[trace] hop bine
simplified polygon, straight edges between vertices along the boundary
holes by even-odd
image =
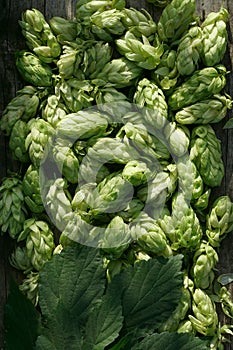
[[[172,0],[170,4],[165,7],[161,15],[157,25],[157,30],[161,41],[166,42],[173,42],[180,38],[194,20],[195,7],[196,3],[195,0]]]
[[[227,44],[227,39],[228,37],[227,32],[226,23],[229,17],[229,13],[226,9],[222,7],[219,12],[210,12],[204,21],[201,26],[202,32],[202,50],[201,54],[203,62],[207,66],[213,66],[219,63],[223,58],[226,50]]]
[[[224,175],[224,166],[222,158],[221,144],[216,135],[214,131],[210,125],[201,125],[194,128],[191,135],[190,147],[190,158],[195,164],[205,184],[211,187],[220,186],[221,182]]]
[[[24,51],[20,51],[17,55],[16,62],[16,66],[23,79],[28,82],[34,86],[43,87],[47,87],[52,86],[53,82],[52,78],[53,76],[52,68],[47,64],[42,62],[41,61],[36,55],[30,52]]]
[[[3,179],[2,183],[0,187],[0,222],[1,232],[4,233],[9,232],[9,234],[12,238],[16,238],[20,233],[23,227],[24,222],[26,219],[27,214],[27,210],[24,202],[24,198],[22,185],[22,181],[15,175],[13,175],[4,179]]]
[[[0,120],[0,130],[4,132],[8,136],[10,135],[13,127],[17,121],[21,119],[22,121],[26,122],[30,119],[35,117],[38,109],[40,100],[37,95],[37,89],[32,86],[26,86],[22,89],[17,91],[17,96],[12,99],[6,107]]]
[[[42,62],[49,63],[53,62],[53,60],[59,56],[61,49],[56,37],[53,33],[49,25],[46,21],[43,15],[40,11],[36,9],[27,10],[22,14],[22,19],[19,23],[22,29],[22,33],[26,39],[26,42],[28,46],[38,57]]]
[[[178,110],[182,108],[211,97],[215,94],[217,94],[225,87],[226,81],[226,69],[224,65],[219,65],[215,67],[207,67],[200,70],[195,71],[190,77],[174,90],[174,92],[169,96],[168,100],[168,104],[171,110]]]

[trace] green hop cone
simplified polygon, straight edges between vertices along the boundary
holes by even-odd
[[[228,35],[227,32],[226,23],[229,17],[228,11],[222,6],[219,12],[210,12],[204,21],[201,26],[202,32],[202,60],[206,66],[213,66],[221,62],[223,58],[226,51]]]
[[[104,113],[100,113],[97,111],[88,110],[86,111],[79,111],[76,113],[67,114],[62,120],[58,122],[56,130],[57,136],[61,138],[74,140],[75,141],[80,139],[81,140],[89,139],[93,136],[99,136],[99,137],[105,133],[108,126],[108,122],[107,117]]]
[[[25,140],[25,146],[29,153],[30,158],[32,162],[35,166],[39,167],[41,162],[43,159],[47,145],[51,136],[52,136],[54,132],[54,128],[47,122],[42,119],[38,118],[30,121],[30,124],[28,124],[29,130],[30,130]]]
[[[27,215],[27,211],[24,200],[24,196],[22,186],[22,181],[15,175],[4,178],[0,187],[0,226],[2,234],[8,232],[11,238],[15,238],[19,235],[23,227],[23,225]]]
[[[180,74],[183,75],[191,75],[198,67],[202,46],[202,32],[199,26],[192,26],[184,36],[180,39],[179,44],[177,50],[177,68]]]
[[[223,65],[219,65],[215,67],[207,67],[200,70],[196,70],[190,77],[179,86],[175,89],[168,99],[168,104],[171,110],[178,110],[182,108],[203,100],[210,98],[212,95],[217,94],[225,87],[226,81],[225,75],[226,73],[226,69]]]
[[[136,198],[132,198],[132,199],[128,204],[124,210],[118,212],[118,216],[119,216],[125,220],[123,221],[128,223],[132,221],[139,216],[144,207],[144,203],[138,199]]]
[[[42,115],[43,119],[47,121],[51,126],[55,128],[58,122],[64,118],[68,113],[67,109],[64,104],[61,103],[59,99],[56,95],[49,95],[47,99],[44,107],[42,110]]]
[[[71,183],[77,183],[78,181],[79,163],[79,161],[71,147],[72,145],[70,142],[62,139],[56,138],[56,140],[52,148],[53,156],[58,168],[67,181]]]
[[[114,59],[107,63],[99,74],[97,74],[96,79],[102,79],[104,82],[109,83],[114,87],[117,88],[122,88],[133,85],[136,80],[140,77],[142,73],[142,69],[139,67],[133,62],[123,57],[119,57],[121,58]]]
[[[147,37],[143,35],[141,39],[137,38],[131,31],[127,31],[122,39],[117,39],[116,42],[118,52],[123,55],[130,61],[135,62],[136,65],[144,69],[151,70],[155,69],[160,62],[160,58],[164,52],[164,48],[162,44],[157,40],[154,45],[151,44]]]
[[[58,57],[60,53],[60,46],[48,23],[46,21],[44,15],[40,11],[36,9],[27,10],[22,14],[22,19],[19,23],[22,29],[22,34],[25,36],[28,47],[35,53],[42,62],[49,63],[53,62],[54,58]]]
[[[126,164],[122,172],[122,178],[130,182],[134,186],[138,186],[148,181],[152,176],[151,172],[146,163],[136,160],[132,160]]]
[[[104,233],[104,237],[99,242],[100,247],[104,247],[102,248],[105,253],[111,260],[114,259],[119,259],[123,253],[129,246],[129,242],[131,237],[130,234],[130,230],[127,224],[125,224],[122,218],[118,216],[115,216],[110,222],[107,227]]]
[[[183,108],[177,112],[176,111],[175,117],[176,121],[181,124],[200,124],[217,123],[225,118],[228,109],[232,109],[232,100],[230,96],[226,95],[217,94],[212,96],[212,98],[202,100],[191,105]]]
[[[76,43],[77,42],[69,42],[64,45],[63,44],[63,49],[62,53],[56,63],[57,66],[59,71],[59,75],[64,79],[69,79],[73,77],[74,77],[78,78],[80,74],[80,65],[82,61],[84,53],[84,44],[83,40],[81,40]]]
[[[47,212],[52,221],[61,232],[67,223],[65,216],[71,213],[72,211],[70,194],[67,189],[67,180],[60,178],[55,179],[57,180],[50,182],[52,183],[46,184],[49,186],[43,194],[44,198],[44,204]]]
[[[128,181],[123,178],[121,173],[112,173],[97,185],[95,192],[94,190],[94,195],[91,213],[95,217],[102,213],[115,213],[124,209],[130,201],[132,197],[133,187]]]
[[[10,261],[11,265],[15,268],[19,270],[21,270],[25,273],[27,273],[33,270],[33,266],[29,257],[27,253],[27,251],[26,247],[23,247],[17,246],[13,253],[11,254]]]
[[[222,158],[221,144],[214,131],[212,127],[208,124],[195,127],[192,132],[191,136],[190,147],[190,158],[195,164],[205,184],[211,187],[219,186],[220,185],[224,175],[224,166]]]
[[[199,333],[206,336],[214,336],[216,332],[218,324],[218,317],[214,303],[206,292],[199,288],[197,288],[193,294],[193,298],[192,307],[193,315],[189,315],[189,319],[191,322],[194,329]]]
[[[183,34],[188,28],[190,24],[194,21],[195,17],[194,16],[196,4],[196,0],[172,0],[171,3],[166,6],[163,11],[158,22],[157,27],[158,33],[161,41],[168,42],[173,42],[180,38]]]
[[[39,273],[37,272],[32,271],[28,273],[26,277],[23,281],[19,288],[20,291],[27,296],[27,297],[32,303],[35,307],[37,305],[39,300],[38,293],[38,287]]]
[[[48,64],[44,63],[42,63],[38,57],[32,53],[25,51],[20,51],[17,55],[16,61],[16,65],[19,72],[23,78],[24,80],[28,82],[34,86],[43,87],[47,87],[52,85],[53,81],[52,82],[53,73],[51,68]]]
[[[208,238],[209,243],[214,247],[220,247],[220,242],[224,239],[226,234],[230,232],[233,228],[233,204],[228,196],[220,196],[215,200],[210,209],[209,213],[206,218],[206,234]]]
[[[102,12],[97,12],[92,15],[90,19],[92,32],[101,40],[108,42],[109,42],[113,41],[115,37],[120,36],[124,33],[125,29],[124,25],[123,25],[121,20],[122,20],[123,15],[122,11],[114,9],[110,9]]]
[[[77,112],[83,109],[87,108],[91,106],[94,99],[91,94],[94,88],[89,81],[81,80],[79,80],[75,78],[70,78],[72,79],[65,80],[61,80],[61,82],[56,86],[58,94],[61,96],[61,100],[63,100],[66,107],[70,112]]]
[[[145,213],[138,215],[140,216],[130,224],[130,228],[133,239],[135,239],[137,244],[142,250],[148,254],[152,254],[157,256],[161,256],[168,257],[172,255],[172,251],[166,236],[162,229],[156,222],[157,221],[153,219]]]
[[[59,43],[63,45],[67,42],[71,42],[75,40],[77,36],[81,29],[80,26],[76,20],[69,20],[61,17],[55,16],[49,20],[49,24],[53,32],[56,36]]]
[[[142,111],[142,115],[145,119],[146,123],[151,127],[160,129],[164,127],[168,123],[167,118],[168,120],[168,108],[165,97],[163,92],[154,82],[147,79],[148,78],[144,78],[139,81],[136,91],[133,98],[134,102],[137,106],[141,108],[146,107]]]
[[[27,240],[25,242],[27,254],[29,258],[34,269],[39,271],[43,268],[44,263],[51,259],[53,250],[55,246],[54,243],[54,238],[53,233],[46,222],[38,220],[31,218],[33,219],[28,219],[24,222],[23,229],[18,238],[18,241]]]
[[[31,164],[26,171],[25,175],[24,175],[22,184],[23,188],[23,192],[25,197],[25,202],[32,213],[36,213],[36,214],[44,212],[44,208],[41,194],[40,185],[39,171],[36,167]]]
[[[136,37],[140,38],[142,35],[147,37],[150,41],[154,39],[154,36],[156,32],[156,24],[151,16],[146,10],[142,10],[140,11],[134,8],[126,8],[121,11],[123,15],[122,19],[121,20],[126,29],[133,33]]]
[[[164,90],[168,90],[172,88],[176,85],[178,80],[179,74],[177,67],[177,51],[171,49],[167,49],[161,57],[160,62],[152,74],[154,81]]]
[[[196,288],[206,289],[210,287],[215,277],[214,272],[215,267],[218,261],[218,255],[215,249],[209,245],[209,243],[205,241],[202,241],[201,245],[195,253],[193,257],[193,265],[191,270],[191,274],[193,278],[194,282]]]
[[[34,118],[37,112],[40,100],[36,94],[37,91],[35,87],[30,86],[26,86],[22,89],[17,91],[16,96],[9,103],[4,110],[2,116],[0,120],[0,130],[4,132],[8,136],[9,136],[15,123],[20,119],[26,122],[30,119]]]
[[[85,50],[84,54],[83,59],[80,66],[81,66],[82,71],[87,79],[95,79],[102,70],[107,63],[111,60],[112,54],[112,50],[111,46],[107,43],[101,41],[97,41],[97,42],[93,44]]]
[[[9,146],[15,159],[23,163],[29,163],[30,161],[29,155],[27,150],[26,149],[25,144],[25,140],[27,136],[29,131],[28,130],[27,123],[22,120],[18,120],[14,125],[12,129],[9,142]]]

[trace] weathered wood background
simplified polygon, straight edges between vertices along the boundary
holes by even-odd
[[[27,9],[36,8],[42,12],[48,20],[53,16],[59,16],[67,18],[74,18],[76,1],[74,0],[61,0],[57,1],[51,0],[0,0],[0,115],[7,104],[15,95],[17,90],[25,86],[15,67],[15,51],[25,48],[25,44],[18,22],[21,17],[21,13]],[[225,176],[221,186],[214,191],[214,196],[229,194],[233,201],[233,130],[223,130],[224,121],[216,127],[217,134],[222,142],[222,147],[225,166]],[[9,282],[12,276],[17,279],[21,277],[9,266],[8,259],[11,242],[4,238],[0,238],[0,347],[2,347],[2,340],[3,336],[2,323],[3,308],[7,297],[9,286]],[[232,39],[233,31],[233,0],[197,0],[197,13],[203,20],[210,11],[218,11],[222,5],[229,11],[230,17],[228,25],[229,39],[227,52],[223,60],[229,71],[233,71],[233,43]],[[220,250],[220,259],[218,267],[219,269],[218,273],[233,272],[233,237],[230,233],[224,241]],[[0,135],[0,180],[6,175],[8,168],[12,170],[17,170],[17,164],[11,158],[8,146],[8,139]],[[148,9],[155,19],[159,18],[161,10],[147,4],[145,0],[129,0],[128,5],[139,9],[144,8]],[[233,97],[233,72],[228,75],[227,92]],[[233,349],[233,344],[227,344],[226,350]],[[229,111],[227,118],[233,117],[233,111]],[[229,286],[233,297],[233,284]]]

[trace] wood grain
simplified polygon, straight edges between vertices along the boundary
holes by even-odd
[[[1,0],[0,5],[0,115],[9,101],[15,96],[17,90],[23,87],[24,84],[15,67],[15,51],[25,48],[25,43],[21,33],[18,21],[20,20],[22,12],[27,9],[36,8],[44,13],[46,19],[56,16],[71,18],[75,17],[75,9],[76,1],[72,0],[22,0],[18,1],[12,0]],[[210,11],[218,11],[222,5],[228,10],[230,15],[228,26],[229,39],[227,52],[224,58],[224,62],[230,72],[227,77],[227,84],[226,91],[233,97],[233,81],[232,77],[233,67],[233,0],[196,0],[197,13],[200,17],[203,20]],[[217,134],[221,141],[225,168],[225,176],[220,187],[213,192],[213,198],[220,195],[229,194],[233,201],[233,130],[223,130],[224,121],[215,128]],[[3,308],[7,297],[10,278],[12,277],[20,279],[20,277],[10,266],[8,262],[8,256],[12,246],[12,242],[0,237],[0,345],[1,348],[3,339],[2,320]],[[233,272],[233,239],[232,234],[229,234],[222,244],[219,255],[220,259],[217,274],[228,272]],[[8,139],[0,135],[0,179],[7,175],[7,168],[17,172],[18,164],[11,157],[8,146]],[[147,4],[145,0],[129,0],[128,5],[139,9],[146,8],[153,16],[157,20],[160,15],[162,10],[154,7],[152,4]],[[224,348],[227,350],[233,350],[233,345],[229,344]],[[228,112],[227,118],[233,117],[233,110]],[[233,284],[229,288],[233,294]],[[225,320],[224,316],[220,316]]]

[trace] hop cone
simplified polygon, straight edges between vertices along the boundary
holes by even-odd
[[[194,211],[187,203],[182,193],[177,193],[179,194],[174,195],[172,202],[172,216],[165,215],[162,219],[159,220],[159,224],[166,234],[169,239],[172,243],[171,248],[175,250],[183,248],[191,250],[195,250],[200,245],[200,241],[202,237],[202,230],[198,219]]]
[[[58,57],[60,53],[60,46],[55,35],[53,33],[49,25],[46,21],[43,15],[40,11],[36,9],[27,10],[22,14],[22,19],[19,23],[22,29],[22,33],[26,39],[26,42],[28,46],[38,57],[42,62],[49,63],[53,62],[54,58]]]
[[[0,121],[0,130],[4,132],[8,136],[9,136],[15,123],[20,119],[26,122],[27,121],[35,117],[39,104],[39,99],[36,94],[36,88],[31,86],[26,86],[22,89],[17,91],[17,96],[12,99],[6,107],[3,113],[2,117]]]
[[[192,307],[193,315],[189,315],[189,319],[191,322],[194,329],[199,333],[206,336],[214,336],[218,325],[218,316],[215,307],[214,303],[206,292],[199,288],[197,288],[193,294],[193,298]]]
[[[114,9],[110,9],[102,12],[97,12],[92,15],[90,19],[92,32],[101,40],[106,41],[104,42],[109,42],[113,41],[115,37],[120,36],[124,33],[125,29],[125,28],[121,21],[123,16],[123,15],[122,11]]]
[[[83,140],[88,139],[94,136],[100,136],[104,134],[108,126],[107,118],[104,114],[97,111],[78,111],[77,113],[73,113],[66,115],[59,123],[58,121],[56,132],[57,132],[57,136],[62,138],[74,140],[75,141],[79,139]]]
[[[181,39],[178,46],[177,51],[177,68],[180,74],[183,75],[190,75],[198,68],[198,64],[200,59],[200,55],[202,47],[202,32],[199,26],[192,26],[188,31]]]
[[[122,172],[122,178],[130,182],[134,186],[138,186],[147,182],[152,176],[151,172],[146,163],[136,160],[132,160],[126,164]]]
[[[150,41],[154,39],[154,36],[156,32],[156,24],[149,13],[146,10],[140,11],[134,8],[126,8],[121,11],[123,15],[121,20],[126,29],[127,30],[128,30],[135,35],[135,37],[141,38],[142,35],[148,38],[149,40]]]
[[[134,221],[130,226],[131,233],[133,238],[136,239],[136,242],[143,251],[149,254],[154,254],[158,256],[162,256],[167,257],[172,255],[172,251],[165,234],[161,228],[156,222],[156,221],[146,214],[144,213],[141,215],[139,215],[138,219],[134,220]]]
[[[190,146],[191,146],[190,153],[190,158],[195,164],[205,184],[211,187],[220,186],[221,182],[224,175],[224,166],[222,158],[221,146],[220,142],[216,136],[214,131],[210,125],[201,125],[194,128],[191,135],[191,139]]]
[[[53,233],[46,222],[33,219],[29,219],[24,222],[23,229],[18,238],[18,242],[26,239],[26,248],[27,254],[30,260],[32,265],[37,271],[41,270],[45,262],[51,259],[52,253],[55,246],[54,241]]]
[[[32,303],[35,307],[38,303],[39,298],[38,295],[38,287],[39,273],[37,272],[32,271],[28,273],[26,277],[23,281],[19,288],[20,291],[27,296],[27,297]]]
[[[9,142],[9,146],[13,154],[13,157],[17,160],[23,163],[27,163],[31,161],[30,160],[28,152],[26,149],[25,144],[25,140],[27,136],[29,131],[27,125],[27,123],[22,120],[18,120],[14,125],[12,129]]]
[[[211,98],[197,102],[189,106],[185,107],[176,113],[175,116],[176,121],[181,124],[200,124],[217,123],[223,119],[226,116],[227,110],[232,108],[232,100],[230,96],[217,94]]]
[[[73,77],[79,78],[80,76],[80,65],[83,59],[85,44],[83,40],[79,39],[79,41],[75,42],[69,42],[64,45],[62,53],[56,63],[57,66],[59,71],[60,76],[65,79],[69,79]]]
[[[22,76],[24,80],[28,82],[34,86],[43,87],[47,87],[52,85],[52,79],[53,73],[51,68],[48,64],[44,63],[42,63],[38,57],[32,53],[25,51],[20,51],[17,56],[16,63],[17,68],[19,72]]]
[[[217,94],[223,89],[226,83],[226,77],[225,79],[226,69],[224,66],[220,65],[215,67],[207,67],[200,70],[195,71],[188,79],[175,89],[173,93],[169,96],[168,101],[169,107],[173,110],[178,110],[184,107],[188,106],[202,100],[209,99],[212,95]]]
[[[168,108],[165,97],[162,90],[153,82],[145,78],[140,80],[137,86],[137,89],[134,95],[133,99],[135,104],[141,108],[145,107],[145,111],[142,109],[142,115],[145,119],[147,124],[154,129],[155,128],[161,129],[164,125],[168,123],[167,118],[168,120]]]
[[[196,4],[196,0],[172,0],[172,2],[165,7],[162,13],[158,22],[157,27],[158,33],[161,41],[168,42],[170,41],[173,42],[180,38],[183,34],[189,27],[190,23],[194,21],[194,16]]]
[[[227,44],[227,39],[228,37],[226,25],[229,15],[228,11],[222,7],[219,12],[213,12],[209,13],[207,17],[201,26],[203,34],[202,35],[203,39],[202,58],[203,61],[206,66],[213,66],[219,63],[223,58],[226,50]]]
[[[25,273],[27,273],[34,269],[33,268],[30,258],[28,256],[26,247],[23,247],[17,246],[13,253],[12,254],[10,260],[11,265],[15,268],[19,270],[21,270]]]
[[[210,287],[213,281],[215,276],[214,273],[214,269],[218,261],[218,255],[214,248],[211,247],[207,242],[203,241],[200,246],[199,248],[195,253],[193,259],[193,265],[191,271],[191,272],[196,288],[206,289]]]
[[[220,196],[213,203],[209,213],[206,218],[206,234],[210,243],[214,247],[219,247],[220,243],[227,233],[231,231],[233,227],[233,204],[228,196]]]
[[[94,99],[91,94],[93,90],[93,86],[91,85],[89,81],[81,80],[79,80],[75,78],[73,78],[66,80],[62,80],[57,86],[57,92],[61,97],[62,101],[63,100],[66,107],[70,112],[77,112],[83,109],[87,108],[91,106]]]
[[[71,147],[71,144],[65,140],[57,138],[55,144],[54,142],[52,150],[54,159],[60,171],[64,176],[68,182],[73,183],[77,183],[78,181],[79,163],[78,159],[75,154]]]
[[[27,212],[24,202],[24,198],[22,186],[22,181],[16,176],[11,176],[11,177],[4,178],[0,187],[0,222],[1,232],[4,233],[8,231],[10,236],[14,239],[20,233],[23,227],[23,224],[26,218]]]
[[[25,202],[32,213],[42,213],[44,210],[40,187],[39,170],[34,166],[31,164],[26,171],[25,175],[24,176],[22,184],[24,196],[25,196]]]
[[[116,40],[117,50],[129,60],[134,62],[141,68],[149,70],[153,70],[160,62],[160,58],[164,51],[163,45],[158,41],[156,45],[151,45],[147,37],[142,35],[142,41],[134,35],[131,31],[127,31],[123,38]]]
[[[81,27],[76,20],[69,20],[61,17],[55,16],[49,20],[49,24],[53,32],[56,36],[58,42],[63,46],[66,42],[70,42],[75,41],[75,40],[81,29],[80,27]]]
[[[142,73],[142,69],[139,67],[133,62],[127,59],[121,57],[121,58],[114,59],[107,63],[102,70],[96,77],[96,79],[102,79],[104,82],[109,83],[116,88],[122,88],[133,85],[134,82],[139,78]]]
[[[47,97],[46,104],[42,110],[42,116],[51,126],[55,128],[58,122],[64,118],[68,112],[64,104],[61,103],[59,99],[56,95],[51,95]]]
[[[63,230],[66,224],[66,220],[65,216],[71,213],[72,209],[70,199],[70,195],[67,189],[67,184],[65,180],[61,178],[58,178],[50,184],[46,194],[45,192],[44,194],[46,211],[53,222],[59,230]]]
[[[167,49],[161,57],[160,62],[156,69],[153,73],[153,78],[158,85],[164,90],[168,90],[174,87],[177,83],[178,78],[179,74],[177,67],[177,51],[173,50]]]
[[[94,79],[99,76],[98,75],[104,68],[107,63],[111,60],[112,54],[112,49],[110,45],[101,41],[98,41],[94,44],[93,44],[85,50],[82,62],[81,63],[81,67],[82,71],[87,79]]]
[[[54,131],[53,127],[47,122],[42,119],[37,119],[31,120],[31,122],[29,126],[30,131],[26,138],[25,142],[25,146],[29,153],[30,158],[32,162],[35,166],[39,167],[41,162],[43,158],[45,149],[50,137],[53,135]]]
[[[118,216],[115,216],[110,222],[107,227],[104,233],[104,237],[99,242],[100,247],[104,247],[102,249],[106,254],[109,259],[116,259],[120,258],[123,253],[129,246],[129,241],[131,237],[130,234],[130,230],[127,224],[125,224],[122,218]]]

